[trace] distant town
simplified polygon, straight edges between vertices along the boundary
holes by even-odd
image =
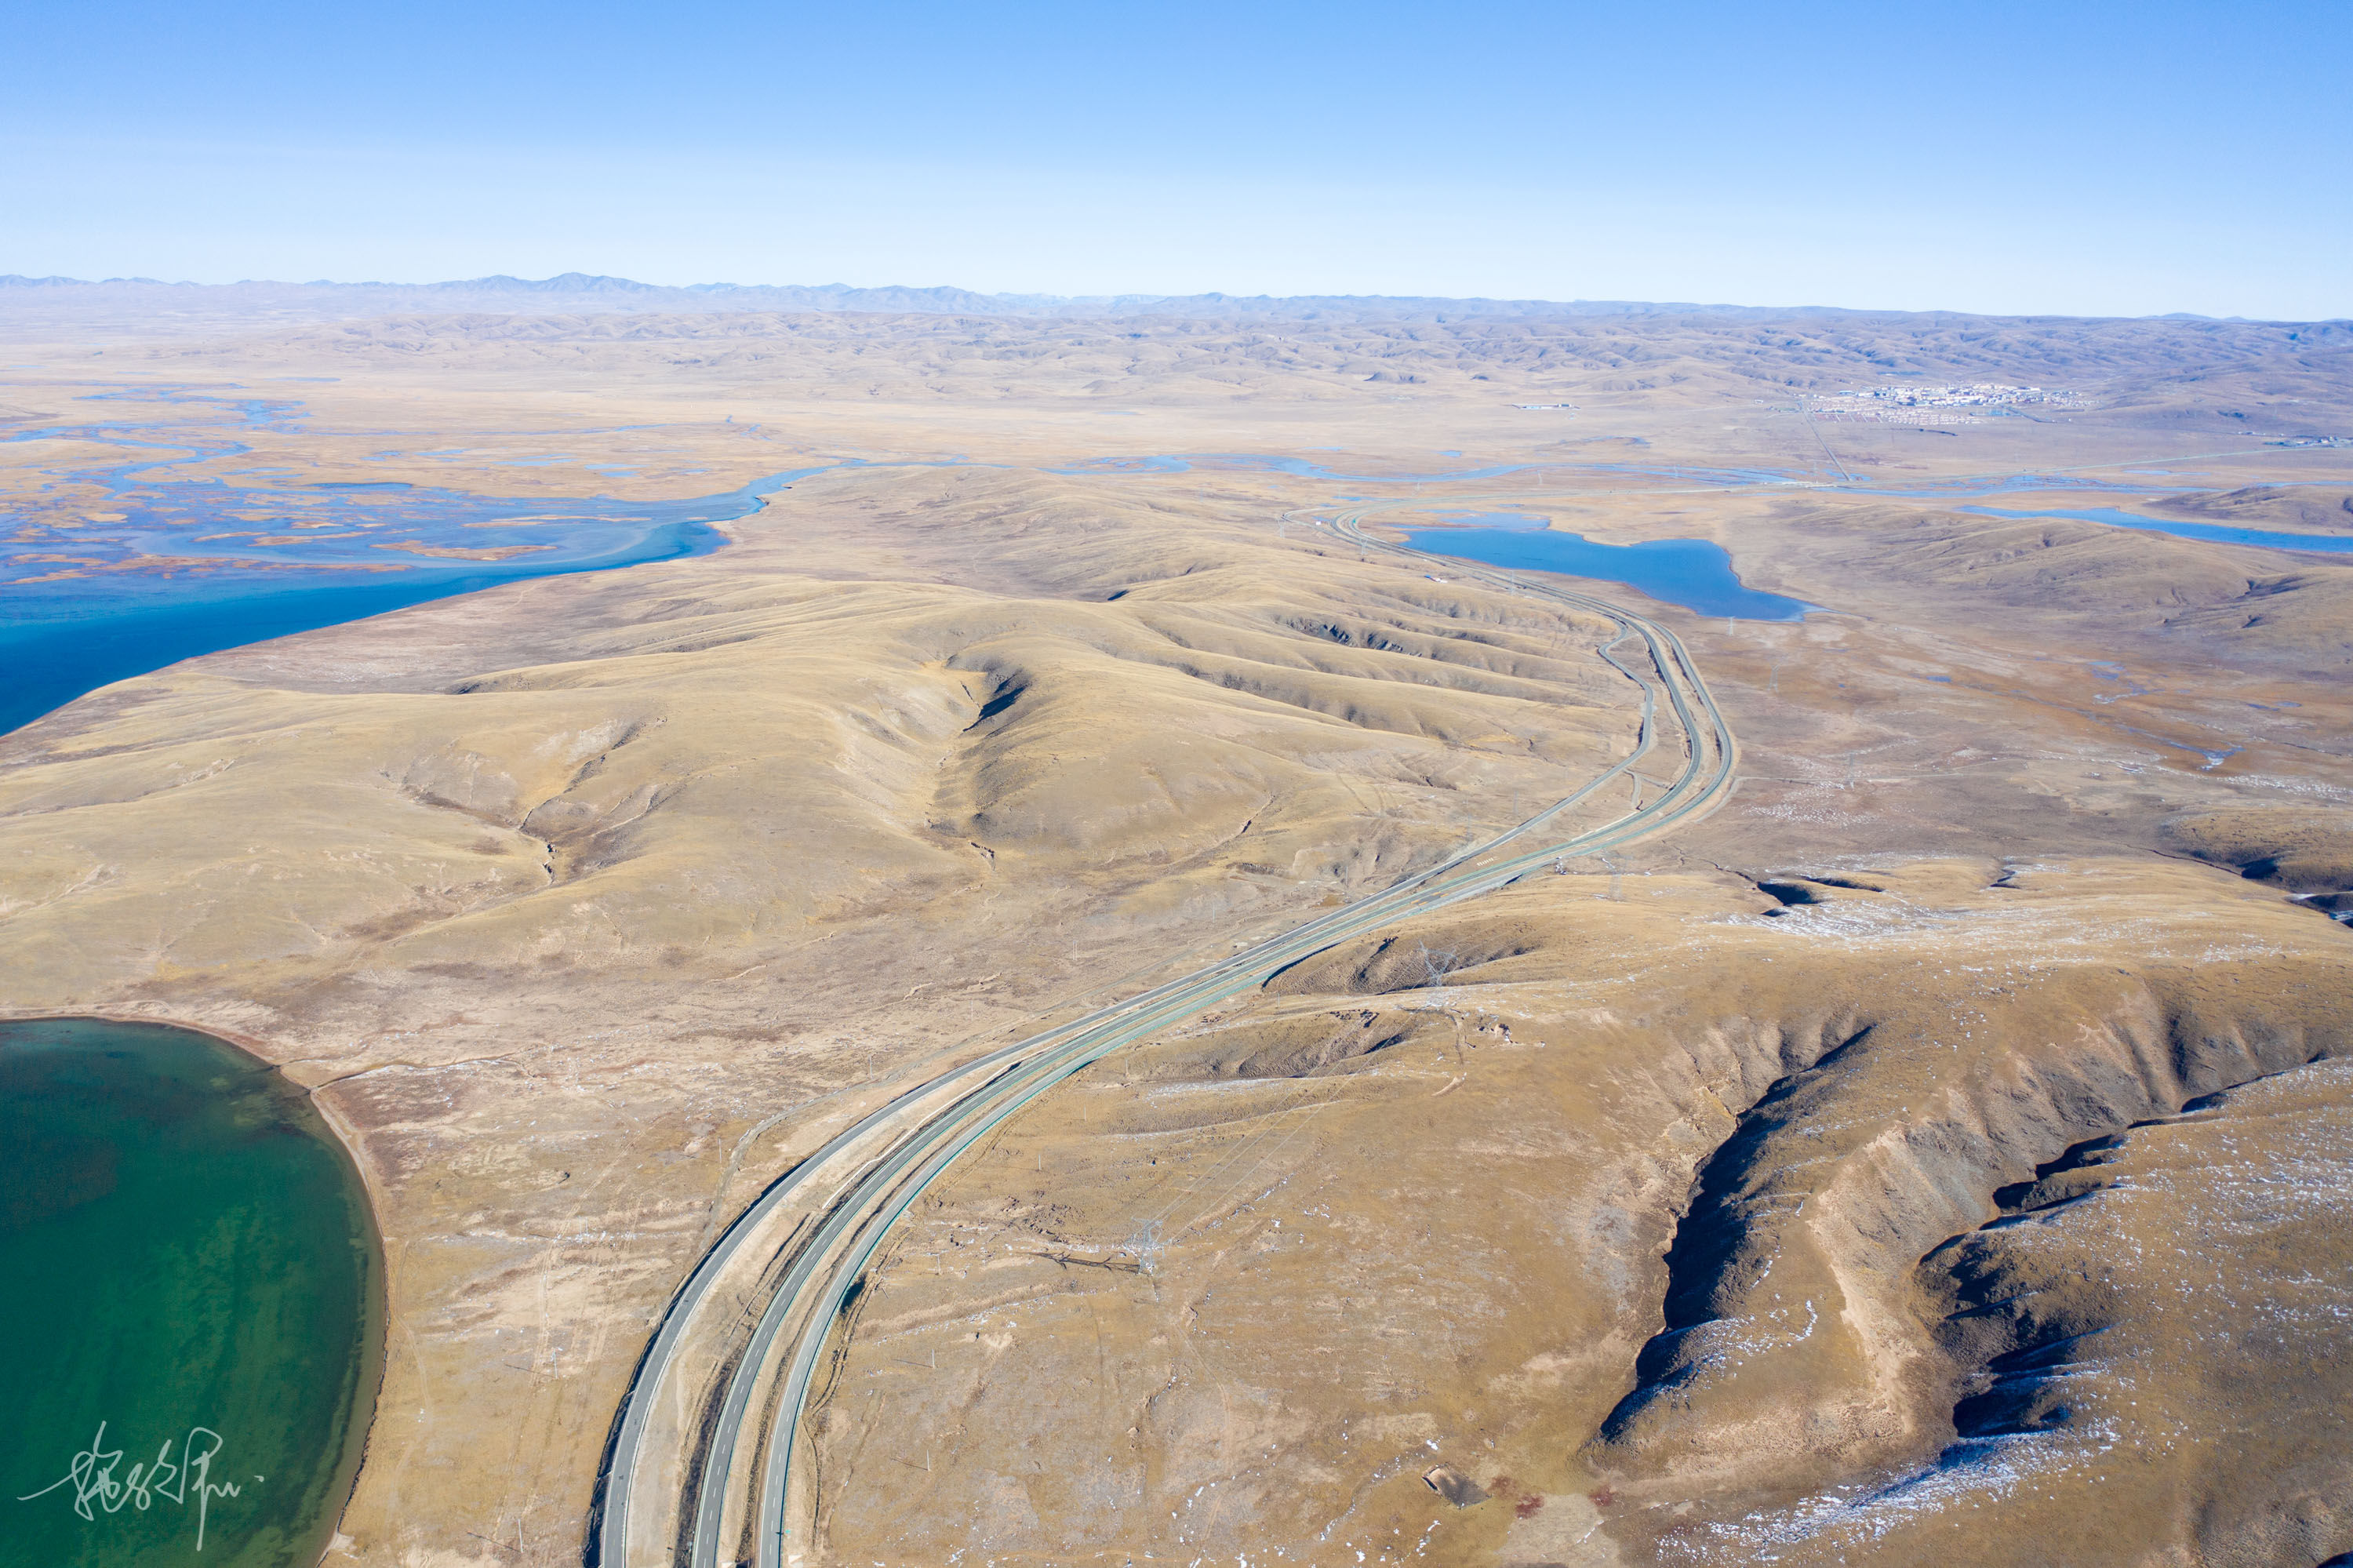
[[[1853,402],[1837,406],[1818,406],[1811,411],[1813,418],[1829,421],[1878,422],[1894,418],[1906,423],[1942,424],[1973,423],[1985,415],[2014,415],[2021,405],[2038,405],[2048,408],[2079,410],[2088,407],[2078,394],[2061,389],[1990,383],[1934,387],[1890,387],[1841,390],[1827,397]]]

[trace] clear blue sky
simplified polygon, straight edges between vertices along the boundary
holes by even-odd
[[[2353,315],[2353,2],[2228,4],[337,4],[190,0],[58,0],[12,5],[0,48],[0,270],[39,274],[426,280],[576,270],[663,281],[913,283],[1039,292],[1381,292],[2140,314]]]

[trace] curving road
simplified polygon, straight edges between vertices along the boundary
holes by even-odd
[[[1305,513],[1291,514],[1369,552],[1443,567],[1451,579],[1470,581],[1602,617],[1619,628],[1600,655],[1641,689],[1641,720],[1636,747],[1573,794],[1520,824],[1374,894],[1116,1003],[942,1071],[858,1120],[768,1188],[715,1244],[672,1300],[616,1416],[591,1520],[586,1561],[596,1568],[732,1568],[748,1532],[756,1568],[797,1568],[812,1509],[807,1465],[797,1459],[801,1417],[836,1319],[895,1221],[967,1149],[1029,1100],[1089,1064],[1257,985],[1285,966],[1352,937],[1488,892],[1566,858],[1589,855],[1662,832],[1716,805],[1731,787],[1736,744],[1683,643],[1669,631],[1626,609],[1588,595],[1378,540],[1362,531],[1366,515],[1419,503],[1402,500],[1337,512],[1328,523]],[[1674,781],[1649,802],[1593,828],[1557,837],[1545,832],[1663,747],[1667,728],[1683,758]],[[1619,649],[1639,642],[1641,657],[1621,662]],[[745,1339],[742,1321],[757,1304],[758,1317]],[[1527,500],[1520,493],[1461,499]]]

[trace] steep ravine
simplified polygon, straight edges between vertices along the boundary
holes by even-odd
[[[2278,1389],[2234,1410],[2232,1380],[2209,1381],[2174,1485],[2189,1509],[2110,1509],[2091,1469],[2063,1501],[2098,1537],[2057,1558],[2007,1517],[2042,1483],[2019,1445],[2079,1440],[2029,1432],[1957,1436],[1954,1413],[2040,1340],[1967,1345],[1928,1281],[1951,1238],[2023,1233],[1994,1223],[2074,1147],[2158,1119],[2338,1069],[2353,940],[2277,890],[2176,860],[2120,857],[2056,865],[1924,860],[1775,877],[1798,901],[1736,879],[1669,873],[1535,877],[1479,905],[1345,943],[1275,977],[1260,1001],[1091,1069],[934,1192],[896,1257],[873,1277],[874,1311],[843,1364],[844,1450],[934,1459],[921,1482],[831,1472],[827,1534],[842,1561],[934,1562],[964,1545],[1002,1560],[1064,1561],[1114,1548],[1137,1554],[1520,1564],[1981,1562],[2136,1563],[2201,1538],[2325,1540],[2329,1525],[2295,1523],[2326,1489],[2241,1487],[2229,1434],[2296,1404]],[[2180,1228],[2172,1215],[2130,1207],[2098,1234],[2153,1257]],[[2302,1243],[2235,1264],[2237,1277],[2280,1285],[2312,1251]],[[2261,1122],[2264,1159],[2295,1160],[2300,1110]],[[2316,1356],[2342,1356],[2350,1330],[2320,1310],[2306,1319]],[[1442,1465],[1486,1495],[1460,1508],[1421,1479]],[[2183,1335],[2179,1364],[2208,1367],[2208,1345]],[[2106,1192],[2031,1223],[2092,1212]],[[1050,1235],[1024,1228],[1051,1202]]]
[[[1842,1044],[1771,1085],[1701,1169],[1693,1203],[1668,1254],[1663,1331],[1643,1348],[1636,1384],[1597,1435],[1597,1459],[1683,1478],[1736,1472],[1751,1487],[1809,1486],[1834,1470],[1896,1459],[1950,1433],[1938,1391],[1945,1380],[1926,1332],[1899,1299],[1908,1268],[1944,1241],[1997,1214],[1994,1195],[2077,1145],[2177,1111],[2185,1102],[2346,1049],[2343,1035],[2259,1001],[2232,1010],[2179,976],[2116,974],[2080,1001],[2053,999],[1991,1026],[2004,1045],[1957,1076],[1924,1077],[1923,1056],[1939,1044],[1913,1020],[1861,1018]]]
[[[2345,1353],[2353,1284],[2353,1059],[2333,1056],[2191,1100],[2180,1112],[2078,1143],[2001,1194],[2001,1214],[1936,1247],[1915,1271],[1915,1306],[1936,1340],[1948,1377],[1936,1400],[1949,1414],[1936,1450],[1905,1464],[1861,1473],[1799,1500],[1661,1540],[1662,1562],[1911,1562],[1965,1542],[1973,1561],[2127,1565],[2155,1561],[2244,1568],[2317,1563],[2353,1549],[2353,1363]]]

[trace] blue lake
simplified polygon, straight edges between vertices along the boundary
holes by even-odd
[[[2270,531],[2153,518],[2112,508],[2089,507],[2056,510],[2017,511],[1980,506],[1967,506],[1957,509],[1966,513],[2010,518],[2067,518],[2177,535],[2203,541],[2311,552],[2332,553],[2353,552],[2353,535],[2335,535]]]
[[[299,429],[300,405],[287,400],[186,393],[163,387],[88,396],[82,401],[178,405],[193,411],[184,421],[101,419],[26,432],[14,440],[60,438],[112,447],[125,461],[58,472],[58,483],[101,487],[105,498],[92,513],[20,515],[0,567],[0,734],[15,729],[93,689],[204,653],[332,625],[519,579],[614,567],[705,553],[725,542],[713,524],[746,515],[762,505],[761,495],[826,467],[783,471],[729,493],[669,502],[491,497],[397,482],[288,484],[258,469],[233,483],[174,473],[183,464],[244,454],[243,431]]]
[[[1461,525],[1406,530],[1407,540],[1417,549],[1507,568],[1540,570],[1623,584],[1658,599],[1708,616],[1780,621],[1801,620],[1808,610],[1822,608],[1798,599],[1746,588],[1739,581],[1727,551],[1711,541],[1690,539],[1650,541],[1631,546],[1602,545],[1575,534],[1546,528],[1541,519],[1507,513],[1441,514]]]
[[[492,497],[404,483],[296,483],[292,471],[259,467],[198,478],[175,471],[189,464],[246,454],[245,431],[299,432],[307,416],[300,400],[159,385],[82,395],[99,416],[0,438],[0,442],[58,438],[113,447],[121,461],[54,472],[58,488],[99,486],[96,512],[26,513],[0,553],[0,735],[18,727],[93,689],[197,655],[374,615],[526,577],[601,569],[705,553],[725,541],[714,525],[757,510],[763,493],[849,462],[783,471],[729,493],[670,502]],[[1463,526],[1415,531],[1419,547],[1497,565],[1615,581],[1703,614],[1787,621],[1815,607],[1742,586],[1723,549],[1702,539],[1606,546],[1508,513],[1453,516]],[[1814,483],[1806,477],[1772,470],[1596,461],[1466,467],[1430,473],[1366,474],[1296,457],[1246,452],[1094,458],[1050,471],[1069,474],[1152,476],[1202,471],[1262,472],[1360,484],[1443,482],[1577,471],[1736,488]],[[2229,543],[2332,553],[2353,549],[2353,539],[2171,523],[2100,508],[2019,513],[1973,505],[1963,509],[2000,516],[2066,516]],[[1907,491],[1835,486],[1862,493],[1981,496],[2056,487],[2053,476],[2020,474],[1928,482]],[[519,467],[566,460],[551,454],[512,459]],[[2128,488],[2072,476],[2068,488]],[[617,475],[626,464],[586,465]]]
[[[761,504],[757,494],[797,476],[785,473],[729,494],[686,503],[628,505],[608,502],[551,506],[437,492],[407,492],[375,506],[344,490],[329,503],[340,525],[361,521],[366,513],[397,512],[389,532],[431,541],[454,525],[472,530],[459,547],[497,546],[520,534],[534,535],[544,547],[502,562],[422,560],[385,569],[382,555],[362,564],[332,540],[308,541],[275,551],[220,551],[215,558],[170,538],[142,540],[149,551],[187,562],[166,569],[89,579],[0,583],[0,734],[17,727],[90,690],[200,654],[351,620],[516,579],[606,568],[705,553],[725,541],[711,524],[745,515]],[[218,524],[217,507],[248,511],[270,502],[242,490],[188,513]],[[504,527],[457,519],[512,514],[528,506],[533,521]]]

